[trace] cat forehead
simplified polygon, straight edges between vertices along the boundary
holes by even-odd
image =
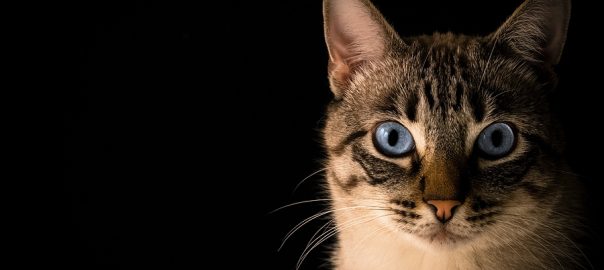
[[[445,34],[435,34],[431,36],[423,36],[406,40],[410,46],[395,52],[382,60],[368,65],[353,76],[350,90],[345,94],[350,101],[362,103],[371,107],[376,108],[400,99],[416,98],[413,95],[419,95],[429,103],[435,102],[438,107],[448,105],[457,108],[464,105],[461,99],[472,99],[468,101],[486,103],[495,101],[485,100],[490,96],[505,99],[507,95],[521,95],[535,96],[534,90],[539,82],[538,74],[529,65],[510,54],[504,49],[494,47],[484,38],[474,38],[461,35]],[[506,110],[506,105],[501,108]]]
[[[431,35],[425,35],[416,37],[406,38],[405,42],[410,45],[401,51],[402,55],[425,64],[429,61],[433,61],[438,63],[461,64],[465,63],[451,62],[458,58],[464,61],[480,60],[481,55],[480,53],[484,46],[488,43],[488,39],[480,37],[472,37],[460,34],[444,33],[435,33]]]
[[[449,34],[435,34],[431,36],[423,36],[405,40],[410,45],[399,50],[393,51],[386,57],[370,64],[359,70],[351,79],[349,96],[368,95],[373,95],[388,91],[394,88],[407,87],[411,84],[427,80],[436,80],[445,81],[453,79],[460,80],[470,80],[475,78],[477,73],[485,64],[489,60],[484,51],[485,46],[481,39]]]
[[[456,138],[466,137],[461,131],[468,129],[477,130],[484,125],[496,121],[511,122],[521,126],[538,121],[540,108],[547,105],[541,97],[540,84],[535,71],[531,67],[500,50],[489,46],[488,42],[464,37],[433,42],[427,38],[416,39],[407,50],[370,65],[353,78],[352,87],[344,93],[345,97],[341,109],[332,116],[342,118],[347,123],[354,123],[348,128],[357,128],[361,126],[370,129],[378,122],[389,120],[401,120],[419,125],[428,132],[444,132]]]

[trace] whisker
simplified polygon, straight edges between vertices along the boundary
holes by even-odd
[[[303,179],[299,182],[297,184],[294,188],[292,192],[292,195],[296,192],[299,187],[307,180],[311,178],[313,176],[317,174],[327,170],[327,168],[323,168],[323,169],[318,170],[312,173]]]
[[[557,229],[542,222],[534,218],[511,214],[503,214],[514,218],[516,218],[516,220],[526,221],[530,221],[537,224],[537,225],[542,226],[549,229],[553,232],[565,239],[566,241],[572,245],[575,250],[577,250],[589,265],[591,269],[595,269],[593,265],[589,259],[583,251],[578,246],[575,242]],[[574,260],[572,261],[574,261],[581,266],[583,265],[578,262]]]
[[[527,229],[523,227],[504,220],[498,219],[496,219],[497,221],[507,225],[515,227],[515,228],[524,232],[529,233],[527,236],[533,239],[539,245],[544,249],[544,251],[550,254],[560,267],[562,269],[564,269],[564,267],[560,261],[558,260],[556,255],[540,241],[546,242],[545,243],[552,247],[557,247],[553,245],[548,241],[539,235],[530,230]],[[558,249],[557,250],[562,253],[568,257],[570,257],[562,251]],[[533,235],[535,236],[531,236],[531,234]],[[540,239],[535,239],[538,238]]]
[[[315,199],[311,200],[307,200],[291,203],[287,205],[283,206],[269,212],[268,215],[272,214],[286,208],[297,205],[309,203],[314,202],[320,202],[329,201],[333,201],[333,199]]]
[[[345,223],[346,224],[339,225],[325,233],[322,234],[320,239],[315,239],[314,243],[309,243],[305,249],[300,257],[296,266],[296,270],[300,268],[306,257],[317,247],[330,238],[345,230],[350,228],[356,226],[369,222],[373,220],[387,216],[393,215],[392,213],[383,215],[371,217],[372,215],[367,215],[357,218]],[[368,220],[359,221],[359,219],[363,219],[363,218]],[[366,218],[370,217],[369,219]]]
[[[546,265],[537,257],[531,248],[530,248],[521,241],[517,241],[516,243],[526,250],[533,258],[535,263],[536,262],[539,263],[541,265],[542,269],[547,269]],[[502,227],[501,229],[509,236],[515,234],[513,233],[517,233],[516,231],[510,228],[506,227]],[[510,229],[512,230],[508,230],[509,229]]]
[[[514,91],[510,90],[504,90],[506,91],[502,91],[491,97],[490,99],[493,100],[497,99],[500,96],[508,93],[512,93]]]
[[[325,231],[315,238],[316,234],[311,238],[303,251],[301,256],[298,261],[296,268],[297,270],[301,264],[301,263],[306,257],[308,255],[307,251],[310,252],[309,249],[313,249],[317,246],[325,241],[329,238],[338,233],[341,228],[345,228],[349,225],[361,220],[374,215],[367,215],[359,217],[355,218],[343,224],[339,225],[335,224],[335,226]]]
[[[498,42],[499,37],[497,37],[494,41],[494,43],[489,55],[488,59],[480,79],[478,87],[478,91],[480,91],[484,78],[488,69],[495,49]]]
[[[422,64],[422,68],[424,68],[427,61],[431,53],[434,46],[434,43],[432,43],[428,50],[427,54],[426,52],[426,57],[425,57],[423,62]]]
[[[357,198],[351,199],[343,198],[335,199],[327,198],[323,198],[321,199],[306,200],[292,203],[280,207],[267,213],[267,215],[269,215],[282,210],[289,207],[307,203],[318,202],[339,201],[350,201],[352,202],[365,201],[382,203],[386,203],[389,201],[377,199],[369,199]]]
[[[308,244],[306,245],[305,250],[309,248],[313,243],[327,234],[329,234],[332,232],[337,231],[339,227],[340,228],[348,225],[358,221],[359,220],[372,216],[374,215],[372,214],[368,214],[370,215],[366,215],[354,218],[344,223],[339,225],[334,223],[335,222],[328,222],[328,224],[323,225],[322,229],[323,228],[324,228],[328,225],[335,224],[333,227],[327,230],[321,234],[315,239],[314,236],[316,236],[316,234],[312,236]],[[336,221],[332,219],[331,221]]]
[[[586,176],[572,172],[571,171],[559,170],[554,169],[553,171],[558,172],[569,175],[579,177],[586,177]]]
[[[557,211],[557,218],[559,219],[549,218],[546,224],[539,220],[533,217],[509,213],[500,213],[501,215],[515,217],[523,220],[524,221],[532,221],[532,222],[550,229],[555,230],[555,228],[550,226],[551,224],[557,228],[564,228],[573,232],[578,233],[584,233],[584,228],[580,229],[578,228],[586,226],[583,222],[587,221],[580,216],[570,214],[566,215]],[[574,226],[568,226],[568,223],[564,222],[560,217],[564,217],[570,221],[572,218]],[[547,208],[541,207],[535,205],[530,207],[540,210],[545,211],[552,210]],[[513,209],[517,207],[509,207],[509,209]],[[563,234],[561,235],[565,238],[568,238]],[[570,239],[567,240],[571,241]]]
[[[291,203],[284,206],[282,206],[271,211],[266,214],[269,215],[289,207],[308,203],[317,202],[339,201],[345,201],[358,202],[363,201],[374,202],[383,203],[387,203],[389,202],[385,200],[375,199],[368,199],[358,198],[350,199],[340,198],[336,200],[337,199],[325,198],[320,198],[322,199],[317,199],[307,200]]]
[[[305,248],[305,249],[308,248],[308,247],[315,237],[320,238],[320,235],[322,235],[332,229],[326,229],[330,226],[334,226],[333,225],[335,221],[334,219],[331,219],[318,229],[311,237],[309,242]],[[319,234],[320,232],[322,233],[320,234]],[[320,231],[324,231],[322,232]]]
[[[278,249],[278,251],[280,251],[291,236],[302,227],[307,224],[313,220],[325,215],[336,212],[340,211],[358,209],[365,209],[384,210],[384,208],[367,206],[353,206],[351,207],[344,207],[342,208],[329,210],[320,212],[309,217],[305,219],[299,223],[292,229],[287,233]]]
[[[530,265],[529,260],[528,262],[525,258],[525,256],[523,256],[510,244],[501,236],[498,234],[492,231],[491,230],[488,234],[498,239],[500,243],[504,243],[505,244],[520,258],[528,265]],[[522,243],[518,243],[528,252],[538,261],[539,261],[535,255],[524,245]]]

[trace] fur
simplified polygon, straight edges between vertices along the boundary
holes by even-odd
[[[399,37],[371,3],[365,0],[325,0],[324,7],[326,41],[330,52],[329,77],[334,98],[328,108],[323,137],[327,154],[326,173],[335,227],[331,232],[338,233],[331,263],[335,269],[561,269],[588,268],[589,262],[573,239],[581,233],[581,188],[562,158],[562,140],[555,120],[550,111],[549,96],[558,81],[552,67],[558,62],[566,35],[570,6],[568,0],[528,0],[494,34],[484,37],[472,37],[448,33],[406,38]],[[412,153],[399,157],[387,157],[377,150],[372,139],[376,126],[385,121],[395,121],[408,128],[416,145]],[[475,141],[484,128],[496,122],[508,123],[515,128],[516,144],[509,154],[497,159],[484,158],[477,153]],[[452,219],[445,223],[438,221],[427,201],[429,197],[462,201]]]

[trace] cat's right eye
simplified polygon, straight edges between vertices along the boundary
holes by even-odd
[[[373,138],[374,145],[378,151],[386,156],[393,157],[401,156],[410,152],[414,149],[415,145],[413,138],[409,130],[399,123],[392,121],[380,123],[375,130]]]

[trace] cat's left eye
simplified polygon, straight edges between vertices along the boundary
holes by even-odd
[[[514,148],[516,140],[514,130],[508,123],[499,122],[490,125],[483,130],[478,137],[476,143],[478,149],[483,156],[487,158],[493,159],[502,157],[510,153]]]
[[[378,151],[386,156],[393,157],[401,156],[408,153],[413,150],[415,146],[413,138],[408,129],[399,123],[392,121],[384,122],[378,125],[374,133],[373,142],[374,140],[374,145]]]

